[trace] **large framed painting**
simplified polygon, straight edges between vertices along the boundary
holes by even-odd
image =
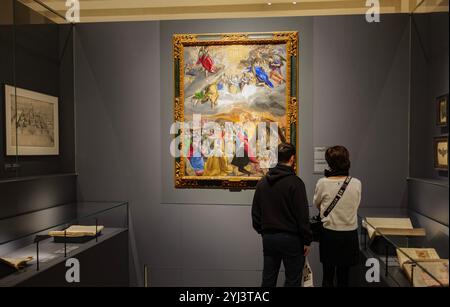
[[[58,102],[58,98],[53,96],[48,95],[16,87],[5,85],[5,94],[6,156],[14,156],[59,155],[59,141]]]
[[[434,159],[435,169],[440,170],[448,170],[448,136],[440,136],[434,138]]]
[[[171,146],[175,159],[175,188],[215,188],[238,190],[254,188],[259,180],[277,162],[276,149],[280,142],[288,142],[296,146],[298,154],[297,127],[298,101],[297,85],[298,81],[298,32],[275,32],[270,33],[188,34],[177,34],[173,36],[174,80],[174,119],[177,126],[170,132],[175,135]]]

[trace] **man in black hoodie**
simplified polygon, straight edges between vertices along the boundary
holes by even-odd
[[[295,173],[293,167],[295,159],[295,148],[292,144],[283,143],[278,146],[278,165],[272,169],[268,173],[257,185],[253,201],[252,212],[253,228],[262,235],[263,241],[264,265],[262,287],[275,287],[281,263],[283,261],[286,277],[285,286],[301,286],[302,274],[305,261],[305,257],[308,253],[312,239],[309,222],[309,211],[307,197],[304,183]]]

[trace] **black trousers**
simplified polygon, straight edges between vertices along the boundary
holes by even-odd
[[[347,287],[349,284],[349,278],[350,268],[359,262],[359,243],[357,230],[349,231],[337,231],[326,229],[324,229],[321,234],[320,243],[320,259],[323,265],[323,287],[333,287],[336,285],[339,287]]]
[[[283,262],[285,269],[285,287],[300,287],[301,285],[303,269],[305,261],[303,246],[303,243],[300,237],[293,234],[285,233],[272,233],[263,235],[264,264],[263,273],[262,287],[276,287],[281,262]]]
[[[323,267],[323,277],[322,286],[325,287],[335,287],[335,278],[337,283],[337,287],[348,287],[349,283],[349,276],[350,266],[337,266],[333,264],[325,264],[324,262]]]

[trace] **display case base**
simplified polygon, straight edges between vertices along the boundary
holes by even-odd
[[[16,272],[16,270],[12,267],[2,262],[0,262],[0,279],[5,277]]]
[[[54,242],[57,243],[78,244],[81,244],[86,243],[96,238],[95,236],[85,236],[83,237],[54,237]],[[97,237],[101,237],[101,233],[98,233]]]
[[[385,239],[386,238],[379,236],[377,236],[370,242],[369,247],[375,254],[380,255],[396,256],[396,249],[392,243]]]

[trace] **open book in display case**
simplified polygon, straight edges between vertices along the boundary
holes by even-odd
[[[435,235],[430,233],[415,222],[410,212],[402,209],[361,209],[359,213],[359,229],[361,250],[365,258],[375,258],[380,262],[381,274],[386,285],[390,286],[413,287],[449,287],[449,279],[448,240],[445,245],[435,239]]]
[[[48,270],[69,258],[74,257],[88,250],[93,249],[107,241],[118,236],[128,236],[128,202],[78,202],[76,203],[64,204],[46,209],[27,213],[0,220],[0,227],[4,230],[0,235],[0,286],[16,286],[36,277],[36,275]],[[22,225],[22,227],[16,227],[11,225]]]

